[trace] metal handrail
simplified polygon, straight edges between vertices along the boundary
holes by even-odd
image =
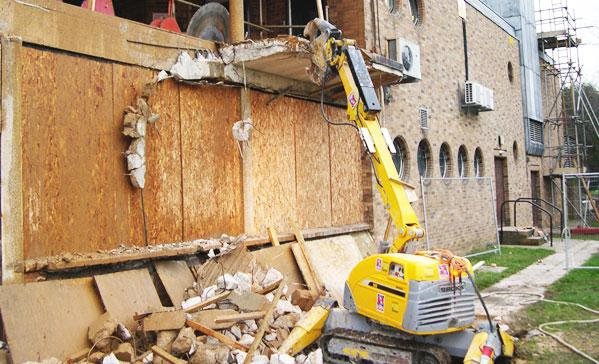
[[[560,214],[560,223],[561,221],[560,231],[562,231],[564,227],[565,222],[563,212],[560,208],[553,204],[541,198],[525,197],[521,197],[517,199],[516,198],[516,203],[520,201],[529,200],[536,202],[540,201],[551,207],[555,210]],[[514,224],[516,227],[516,209],[514,209]]]
[[[549,216],[550,222],[550,246],[553,247],[553,237],[552,233],[553,229],[553,217],[551,213],[547,210],[531,200],[534,198],[521,198],[521,200],[515,199],[517,200],[509,200],[503,201],[500,207],[500,216],[501,226],[500,230],[502,240],[503,238],[504,214],[504,212],[506,203],[514,203],[514,210],[516,210],[517,204],[523,202],[528,203],[533,206],[544,212]]]

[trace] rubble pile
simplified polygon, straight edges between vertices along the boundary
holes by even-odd
[[[146,312],[131,312],[136,324],[129,328],[115,319],[107,312],[90,325],[88,332],[90,349],[71,362],[103,364],[141,363],[261,363],[268,364],[322,363],[322,353],[319,349],[292,357],[278,350],[295,325],[307,313],[296,304],[301,303],[307,309],[301,295],[293,294],[292,289],[286,283],[284,275],[276,269],[261,266],[243,246],[231,244],[209,252],[210,259],[203,264],[195,267],[196,281],[184,291],[183,302],[173,302],[175,307],[164,307]],[[214,275],[215,267],[221,269],[221,275]],[[219,260],[225,256],[229,261]],[[222,262],[229,263],[225,269]]]

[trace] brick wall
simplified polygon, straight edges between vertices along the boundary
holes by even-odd
[[[472,164],[475,148],[481,148],[483,158],[483,176],[494,178],[494,157],[505,158],[507,166],[507,196],[511,198],[530,195],[526,157],[524,153],[524,134],[520,85],[518,41],[467,4],[467,32],[469,69],[470,79],[494,90],[495,111],[473,114],[465,113],[461,107],[465,75],[462,23],[455,1],[422,1],[422,18],[419,26],[413,23],[408,1],[397,1],[397,10],[390,12],[386,0],[378,0],[378,23],[370,21],[375,14],[369,1],[364,2],[365,47],[371,50],[380,49],[380,53],[387,55],[387,40],[403,38],[421,45],[422,81],[415,83],[391,86],[391,99],[381,116],[381,123],[390,130],[392,137],[400,136],[405,139],[409,155],[409,174],[406,179],[411,184],[420,185],[416,154],[418,144],[424,137],[431,145],[431,178],[440,177],[439,162],[439,149],[444,142],[450,147],[452,169],[451,177],[457,177],[457,162],[458,148],[462,145],[467,149],[469,177],[474,173]],[[429,219],[437,219],[431,225],[430,235],[459,231],[459,236],[444,242],[443,246],[464,253],[486,241],[495,240],[493,220],[487,217],[494,206],[491,191],[474,193],[476,182],[451,181],[457,192],[448,194],[440,187],[436,191],[428,189],[426,199]],[[375,238],[380,240],[385,228],[387,214],[376,191],[374,201]],[[418,110],[421,106],[430,109],[429,130],[422,130],[419,125]],[[519,224],[531,224],[530,210],[522,209]],[[422,200],[413,205],[424,227]],[[508,61],[513,64],[513,81],[508,80]],[[514,155],[513,143],[518,146]],[[482,223],[487,229],[478,229]],[[497,144],[500,136],[503,144]]]

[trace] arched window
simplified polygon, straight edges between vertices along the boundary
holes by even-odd
[[[462,145],[459,147],[457,159],[458,174],[460,178],[464,178],[468,176],[468,160],[466,146]]]
[[[424,139],[419,142],[417,153],[417,161],[419,172],[420,177],[430,177],[430,168],[431,159],[430,146],[428,142]]]
[[[407,180],[408,176],[409,166],[409,155],[407,145],[404,139],[398,136],[394,139],[393,143],[396,149],[396,153],[392,155],[393,160],[395,165],[398,172],[399,178],[402,180]]]
[[[484,168],[482,152],[480,148],[476,148],[474,155],[473,168],[474,166],[474,176],[477,177],[482,177],[484,174]]]
[[[451,176],[452,167],[451,162],[451,157],[450,148],[447,143],[443,143],[439,151],[439,161],[440,175],[443,179]]]
[[[416,26],[422,22],[422,18],[424,11],[424,7],[423,0],[409,0],[409,3],[413,22]]]

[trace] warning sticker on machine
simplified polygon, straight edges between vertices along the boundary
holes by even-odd
[[[375,267],[377,271],[381,271],[383,266],[383,263],[381,258],[377,258],[376,260]]]
[[[449,270],[447,265],[446,264],[442,264],[438,266],[439,275],[440,279],[448,279],[449,277]]]
[[[358,101],[358,99],[355,93],[356,92],[351,92],[348,96],[348,101],[351,107],[354,108],[356,105]]]
[[[378,311],[383,312],[384,312],[385,301],[385,297],[383,294],[379,293],[377,293],[377,300],[376,307]]]

